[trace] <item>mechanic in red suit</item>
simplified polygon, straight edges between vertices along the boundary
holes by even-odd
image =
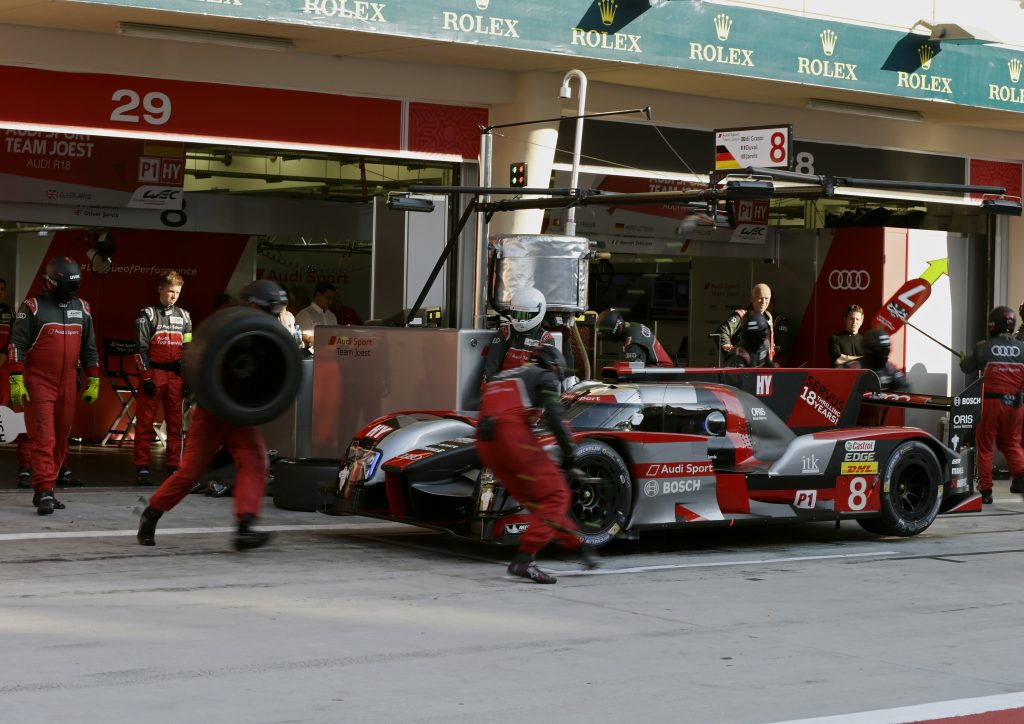
[[[257,427],[236,426],[214,417],[200,405],[196,405],[179,469],[166,479],[154,493],[141,515],[137,538],[140,545],[155,546],[156,525],[163,513],[169,511],[188,495],[193,486],[202,476],[221,447],[229,452],[237,468],[233,494],[237,531],[234,541],[235,550],[242,551],[258,548],[269,541],[270,533],[252,528],[260,512],[269,472],[268,454],[263,436]],[[287,294],[276,282],[258,279],[245,285],[239,294],[239,304],[261,310],[277,318],[288,301]]]
[[[532,287],[527,287],[515,291],[510,300],[509,321],[503,323],[496,331],[489,345],[484,365],[482,383],[486,383],[495,377],[500,371],[514,368],[525,364],[542,345],[554,345],[554,335],[540,327],[546,312],[546,299],[540,291]]]
[[[1012,475],[1011,492],[1024,494],[1024,451],[1021,447],[1021,428],[1024,417],[1021,406],[1024,387],[1024,342],[1014,338],[1015,314],[1011,308],[999,305],[990,312],[987,325],[989,338],[977,343],[973,354],[960,360],[960,368],[965,373],[981,372],[983,381],[983,394],[981,419],[976,430],[978,488],[985,504],[993,503],[992,484],[994,446],[998,446],[1005,456]]]
[[[565,362],[563,355],[553,346],[544,345],[539,348],[532,358],[533,363],[503,371],[484,386],[477,435],[477,447],[481,460],[509,492],[530,514],[529,526],[520,541],[518,553],[508,567],[510,574],[546,584],[556,583],[555,577],[539,569],[535,562],[537,552],[552,541],[569,550],[579,551],[584,567],[593,568],[597,563],[569,516],[570,492],[564,477],[537,439],[532,429],[533,422],[543,414],[560,447],[563,471],[571,471],[575,460],[575,449],[563,417],[560,394]]]
[[[624,359],[628,362],[640,362],[646,367],[675,367],[675,363],[648,327],[638,323],[626,323],[620,311],[613,309],[608,309],[601,313],[596,321],[598,334],[603,339],[622,342]]]
[[[81,398],[89,404],[96,402],[99,392],[98,356],[89,304],[75,297],[82,277],[79,265],[69,257],[57,257],[48,262],[43,277],[45,294],[24,300],[13,325],[9,350],[11,401],[17,405],[25,405],[27,433],[30,439],[34,494],[33,501],[39,515],[47,515],[66,507],[54,497],[53,490],[58,473],[67,458],[69,433],[73,422],[79,362],[89,377]]]
[[[158,285],[159,304],[141,309],[135,322],[136,362],[142,381],[142,395],[137,398],[133,456],[136,467],[136,485],[151,485],[150,460],[151,448],[155,434],[153,424],[158,406],[163,402],[167,439],[166,465],[172,474],[180,464],[182,445],[182,425],[184,382],[181,369],[183,348],[192,339],[192,322],[189,313],[176,304],[181,292],[183,279],[177,272],[171,271],[162,276]]]

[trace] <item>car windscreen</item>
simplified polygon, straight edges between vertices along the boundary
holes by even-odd
[[[633,402],[599,402],[575,401],[567,407],[565,418],[574,430],[613,429],[630,429],[634,415],[640,411],[640,404]]]

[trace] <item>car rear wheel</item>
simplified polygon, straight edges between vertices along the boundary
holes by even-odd
[[[941,467],[934,452],[922,441],[908,441],[898,446],[886,462],[880,501],[881,517],[858,520],[862,527],[870,532],[882,535],[907,537],[916,535],[927,529],[936,518],[941,502]]]
[[[620,532],[629,513],[632,500],[632,485],[626,464],[618,453],[606,443],[596,440],[585,440],[576,449],[576,466],[584,476],[568,480],[571,493],[570,513],[584,535],[588,544],[598,546],[605,544]]]

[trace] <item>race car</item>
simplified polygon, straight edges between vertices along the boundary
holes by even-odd
[[[616,537],[636,538],[644,530],[787,521],[855,520],[868,531],[882,535],[913,536],[927,529],[939,513],[980,511],[981,499],[958,453],[921,428],[856,425],[865,397],[874,405],[930,406],[929,398],[879,394],[877,377],[868,370],[826,369],[689,370],[668,368],[640,369],[622,363],[606,370],[606,381],[581,383],[562,396],[577,445],[576,465],[583,474],[568,481],[572,492],[571,513],[589,543],[597,547]],[[480,541],[514,544],[530,523],[523,509],[480,464],[475,447],[473,417],[455,412],[411,411],[377,418],[357,434],[339,468],[338,480],[326,492],[324,513],[369,515],[439,529]],[[556,456],[553,435],[544,439]]]

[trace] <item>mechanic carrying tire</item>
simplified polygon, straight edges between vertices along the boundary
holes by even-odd
[[[565,361],[560,351],[544,344],[532,357],[532,363],[502,372],[484,386],[477,432],[477,447],[481,460],[509,492],[530,514],[529,526],[521,538],[518,553],[508,567],[509,574],[552,585],[558,579],[536,567],[537,551],[552,541],[568,550],[579,551],[584,568],[594,568],[597,563],[590,548],[569,517],[570,493],[563,472],[571,471],[575,458],[575,449],[563,417],[560,393]],[[540,413],[544,415],[562,452],[562,473],[555,465],[533,433],[532,424]]]
[[[621,313],[615,309],[608,309],[601,313],[596,320],[598,334],[601,339],[622,342],[624,360],[631,363],[641,362],[645,367],[674,367],[675,363],[657,339],[650,328],[640,323],[627,323]]]
[[[294,399],[299,383],[300,352],[293,339],[276,319],[288,300],[285,292],[276,282],[261,280],[248,283],[241,291],[240,302],[246,307],[233,307],[219,311],[198,328],[193,342],[186,348],[184,364],[186,380],[196,395],[197,404],[188,435],[180,468],[155,491],[141,517],[136,540],[145,547],[155,545],[156,526],[161,516],[185,498],[196,481],[204,474],[220,446],[228,450],[237,467],[234,489],[234,508],[238,526],[233,546],[240,552],[260,547],[268,541],[271,534],[251,528],[261,509],[269,472],[268,452],[258,425],[273,419]]]
[[[1016,320],[1012,308],[999,305],[990,312],[987,326],[989,338],[977,343],[973,355],[962,357],[959,368],[966,374],[981,372],[983,381],[983,395],[981,417],[976,436],[977,452],[978,487],[984,504],[993,504],[992,481],[994,446],[998,446],[1005,456],[1013,477],[1010,490],[1015,493],[1024,493],[1024,451],[1021,446],[1021,429],[1024,418],[1021,405],[1024,392],[1024,343],[1012,336]]]

